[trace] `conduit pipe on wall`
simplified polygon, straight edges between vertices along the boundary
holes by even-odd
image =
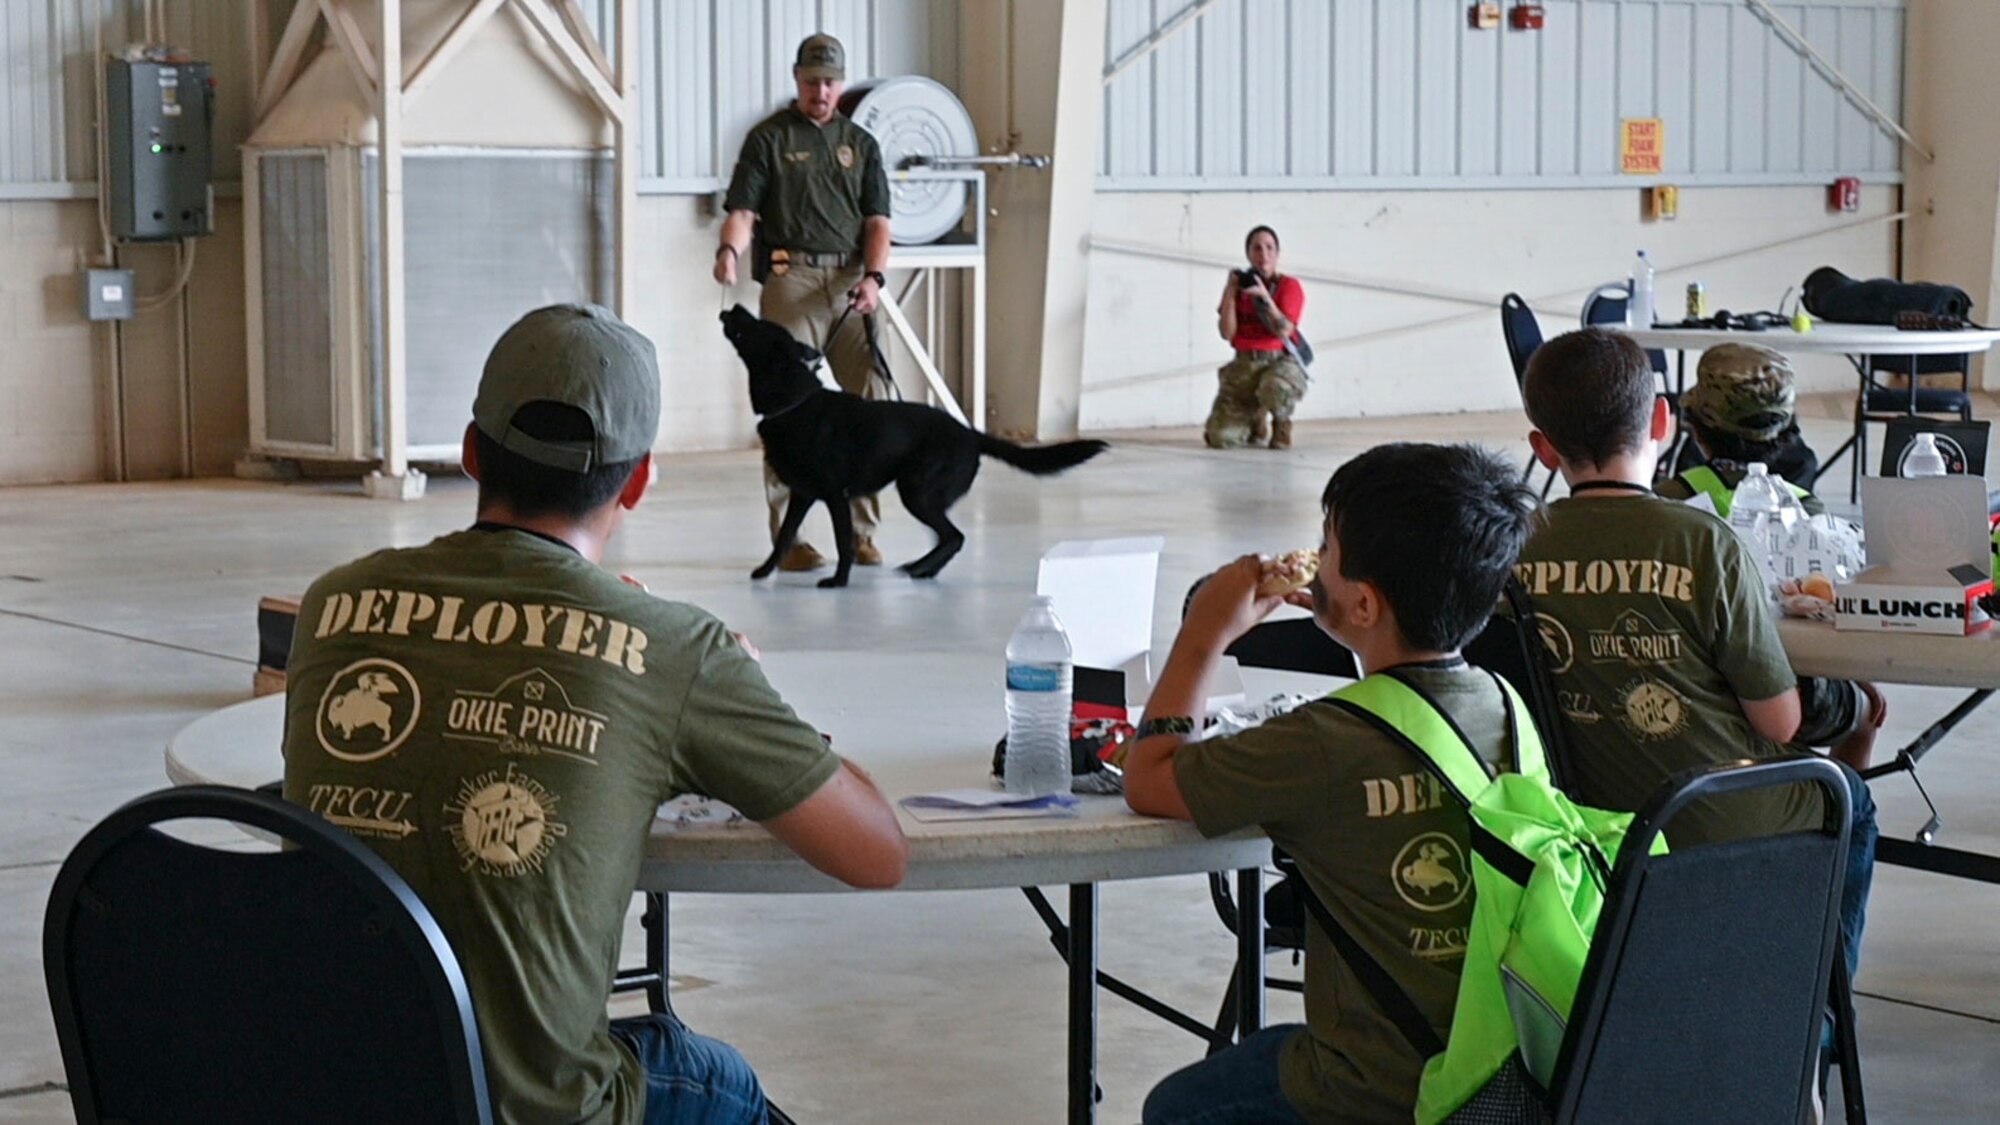
[[[1317,268],[1288,266],[1286,272],[1299,278],[1343,287],[1472,306],[1466,311],[1349,335],[1311,339],[1315,351],[1382,341],[1494,315],[1501,297],[1415,282],[1358,275]],[[1741,259],[1826,236],[1906,220],[1908,212],[1900,211],[1830,226],[1702,258],[1661,264],[1661,273],[1692,270]],[[1192,252],[1173,248],[1092,237],[1090,250],[1186,264],[1222,268],[1240,268],[1240,257]],[[1144,373],[1088,383],[1081,388],[1082,394],[1119,390],[1212,372],[1215,364],[1207,362],[1164,371]],[[1597,286],[1596,282],[1527,299],[1531,309],[1553,317],[1570,317],[1583,297]]]

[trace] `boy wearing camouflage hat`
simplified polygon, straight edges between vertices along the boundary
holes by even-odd
[[[1807,490],[1818,472],[1818,459],[1801,437],[1796,416],[1795,379],[1788,360],[1782,353],[1754,344],[1727,343],[1706,350],[1699,361],[1696,385],[1682,400],[1683,419],[1708,463],[1658,483],[1655,490],[1671,499],[1686,500],[1703,493],[1711,498],[1719,515],[1727,518],[1733,493],[1752,462],[1763,462],[1774,476],[1785,478],[1809,514],[1823,514],[1825,505]]]

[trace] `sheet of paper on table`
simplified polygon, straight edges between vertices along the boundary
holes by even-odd
[[[1065,794],[1036,797],[1024,797],[998,790],[979,788],[963,788],[905,797],[899,803],[913,818],[923,822],[1035,818],[1066,818],[1075,816],[1079,798]]]

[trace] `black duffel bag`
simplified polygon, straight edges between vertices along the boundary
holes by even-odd
[[[1969,295],[1960,287],[1920,282],[1904,282],[1886,278],[1856,280],[1829,266],[1815,269],[1803,282],[1803,301],[1805,309],[1821,320],[1844,323],[1891,326],[1896,324],[1898,313],[1913,312],[1940,318],[1969,319],[1972,305]]]

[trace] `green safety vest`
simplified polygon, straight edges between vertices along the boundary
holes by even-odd
[[[1308,897],[1308,904],[1375,999],[1420,1053],[1429,1055],[1420,1083],[1415,1120],[1426,1125],[1465,1110],[1539,1104],[1540,1095],[1516,1079],[1523,1068],[1544,1091],[1549,1088],[1610,876],[1632,816],[1575,805],[1551,780],[1540,737],[1524,703],[1511,685],[1495,676],[1505,694],[1514,741],[1515,770],[1494,775],[1454,724],[1416,684],[1391,669],[1333,693],[1327,701],[1365,720],[1412,751],[1468,810],[1471,820],[1474,913],[1448,1040],[1441,1046],[1410,1000],[1364,952],[1356,965],[1357,945],[1345,938],[1323,905]]]
[[[1677,477],[1698,494],[1707,495],[1712,501],[1718,516],[1726,520],[1730,514],[1733,501],[1733,491],[1709,465],[1701,465],[1683,472]],[[1811,494],[1808,490],[1788,481],[1783,481],[1797,499],[1803,500]],[[1784,480],[1774,476],[1776,480]]]

